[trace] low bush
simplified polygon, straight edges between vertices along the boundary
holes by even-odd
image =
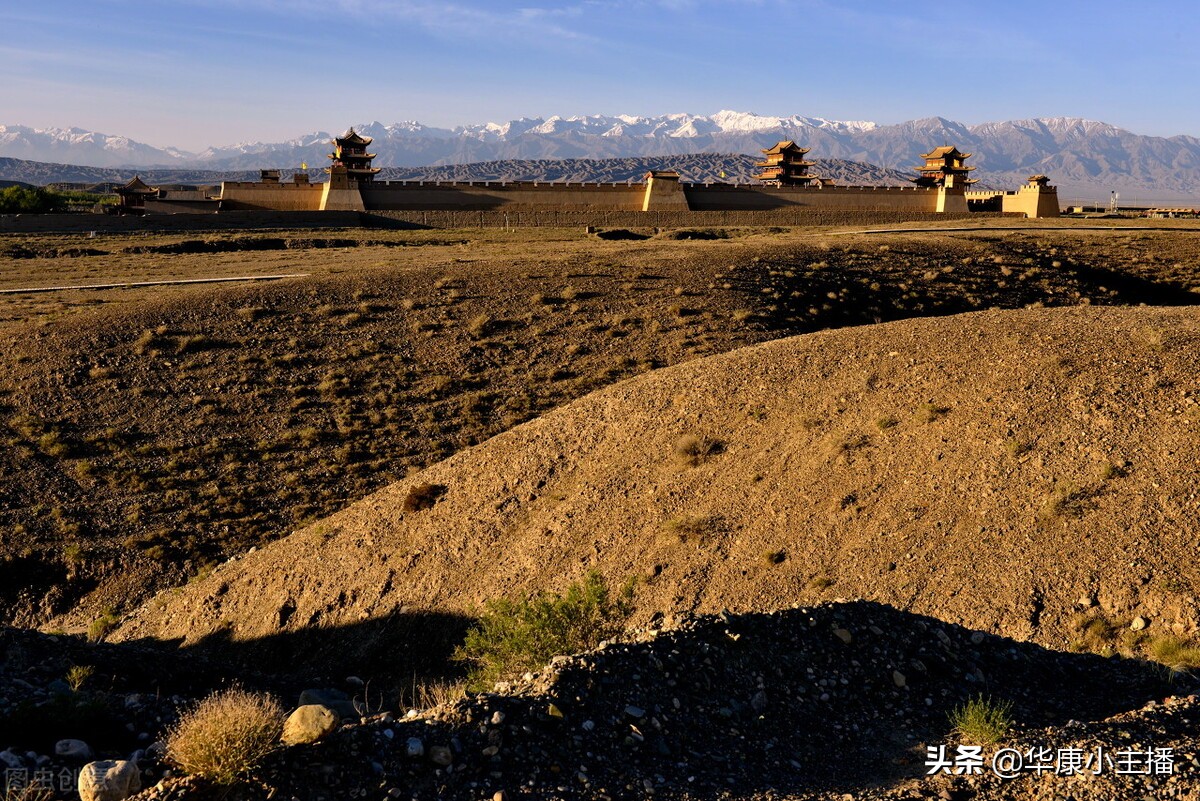
[[[476,626],[469,631],[462,646],[456,651],[455,658],[473,665],[468,681],[473,689],[488,689],[501,678],[541,667],[554,656],[572,654],[594,648],[602,641],[618,634],[632,610],[633,582],[629,581],[616,593],[611,592],[601,575],[593,570],[580,582],[574,583],[562,594],[540,593],[526,600],[497,599],[488,603]]]
[[[980,695],[955,708],[949,715],[949,720],[956,734],[965,741],[978,745],[989,745],[1000,741],[1008,734],[1013,722],[1011,716],[1012,706],[1011,702],[994,700]]]
[[[207,779],[219,785],[232,785],[251,771],[275,748],[281,736],[284,716],[282,707],[271,696],[250,692],[236,687],[211,694],[181,716],[178,722],[168,730],[165,741],[167,758],[187,773]]]

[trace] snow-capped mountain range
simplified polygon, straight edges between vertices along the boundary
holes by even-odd
[[[936,145],[953,144],[974,155],[970,163],[993,185],[1016,184],[1032,173],[1046,173],[1067,193],[1107,195],[1108,191],[1155,193],[1157,197],[1200,197],[1200,139],[1190,136],[1156,137],[1136,134],[1106,123],[1070,117],[1040,118],[968,125],[936,116],[887,126],[865,121],[839,121],[807,116],[770,116],[724,110],[713,115],[671,114],[650,117],[597,115],[519,119],[446,129],[409,121],[387,125],[377,122],[355,124],[356,131],[372,137],[377,167],[419,167],[504,160],[621,158],[708,153],[754,154],[781,139],[792,139],[812,149],[810,157],[852,160],[909,171],[919,162],[919,154]],[[210,148],[198,153],[150,146],[129,138],[75,129],[39,129],[0,125],[0,156],[101,167],[234,170],[325,164],[332,132],[320,131],[277,143],[253,142]]]

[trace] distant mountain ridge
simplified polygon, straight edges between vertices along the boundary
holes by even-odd
[[[798,116],[769,116],[723,110],[713,115],[672,114],[644,117],[627,115],[527,118],[446,129],[409,121],[385,125],[376,121],[354,126],[372,138],[377,167],[420,167],[537,160],[616,159],[708,153],[754,154],[781,139],[793,139],[812,150],[811,157],[869,163],[910,174],[921,153],[934,146],[951,143],[972,154],[977,176],[992,186],[1016,187],[1031,173],[1049,174],[1063,196],[1106,200],[1110,191],[1118,191],[1127,199],[1181,200],[1200,197],[1200,139],[1190,136],[1155,137],[1136,134],[1106,123],[1071,117],[1039,118],[967,125],[937,116],[893,125]],[[0,156],[94,166],[245,171],[268,167],[324,166],[328,159],[330,132],[316,132],[279,143],[245,143],[190,153],[171,148],[156,148],[130,139],[74,129],[39,130],[20,126],[0,126]]]

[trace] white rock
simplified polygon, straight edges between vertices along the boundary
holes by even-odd
[[[1130,624],[1130,629],[1134,631],[1140,631],[1146,629],[1150,622],[1144,616],[1136,616]]]
[[[80,772],[77,787],[81,801],[122,801],[141,790],[140,772],[135,760],[103,760],[88,763]]]
[[[21,756],[14,753],[10,750],[0,751],[0,762],[8,768],[15,769],[19,769],[24,766],[24,762]]]
[[[65,739],[57,742],[55,746],[55,752],[56,756],[74,760],[89,761],[92,757],[92,751],[90,747],[86,742],[76,739]]]

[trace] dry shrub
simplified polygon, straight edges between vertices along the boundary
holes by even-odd
[[[465,680],[440,679],[420,680],[414,676],[410,687],[401,687],[399,703],[402,708],[406,708],[422,710],[430,709],[455,702],[464,696],[467,686]]]
[[[705,436],[685,435],[677,440],[674,449],[675,458],[682,466],[693,467],[702,464],[710,458],[723,452],[724,444],[719,440]]]
[[[211,694],[181,716],[179,720],[166,734],[166,749],[168,758],[189,774],[208,779],[220,785],[231,785],[255,768],[276,746],[281,736],[283,724],[283,709],[272,696],[235,687]]]

